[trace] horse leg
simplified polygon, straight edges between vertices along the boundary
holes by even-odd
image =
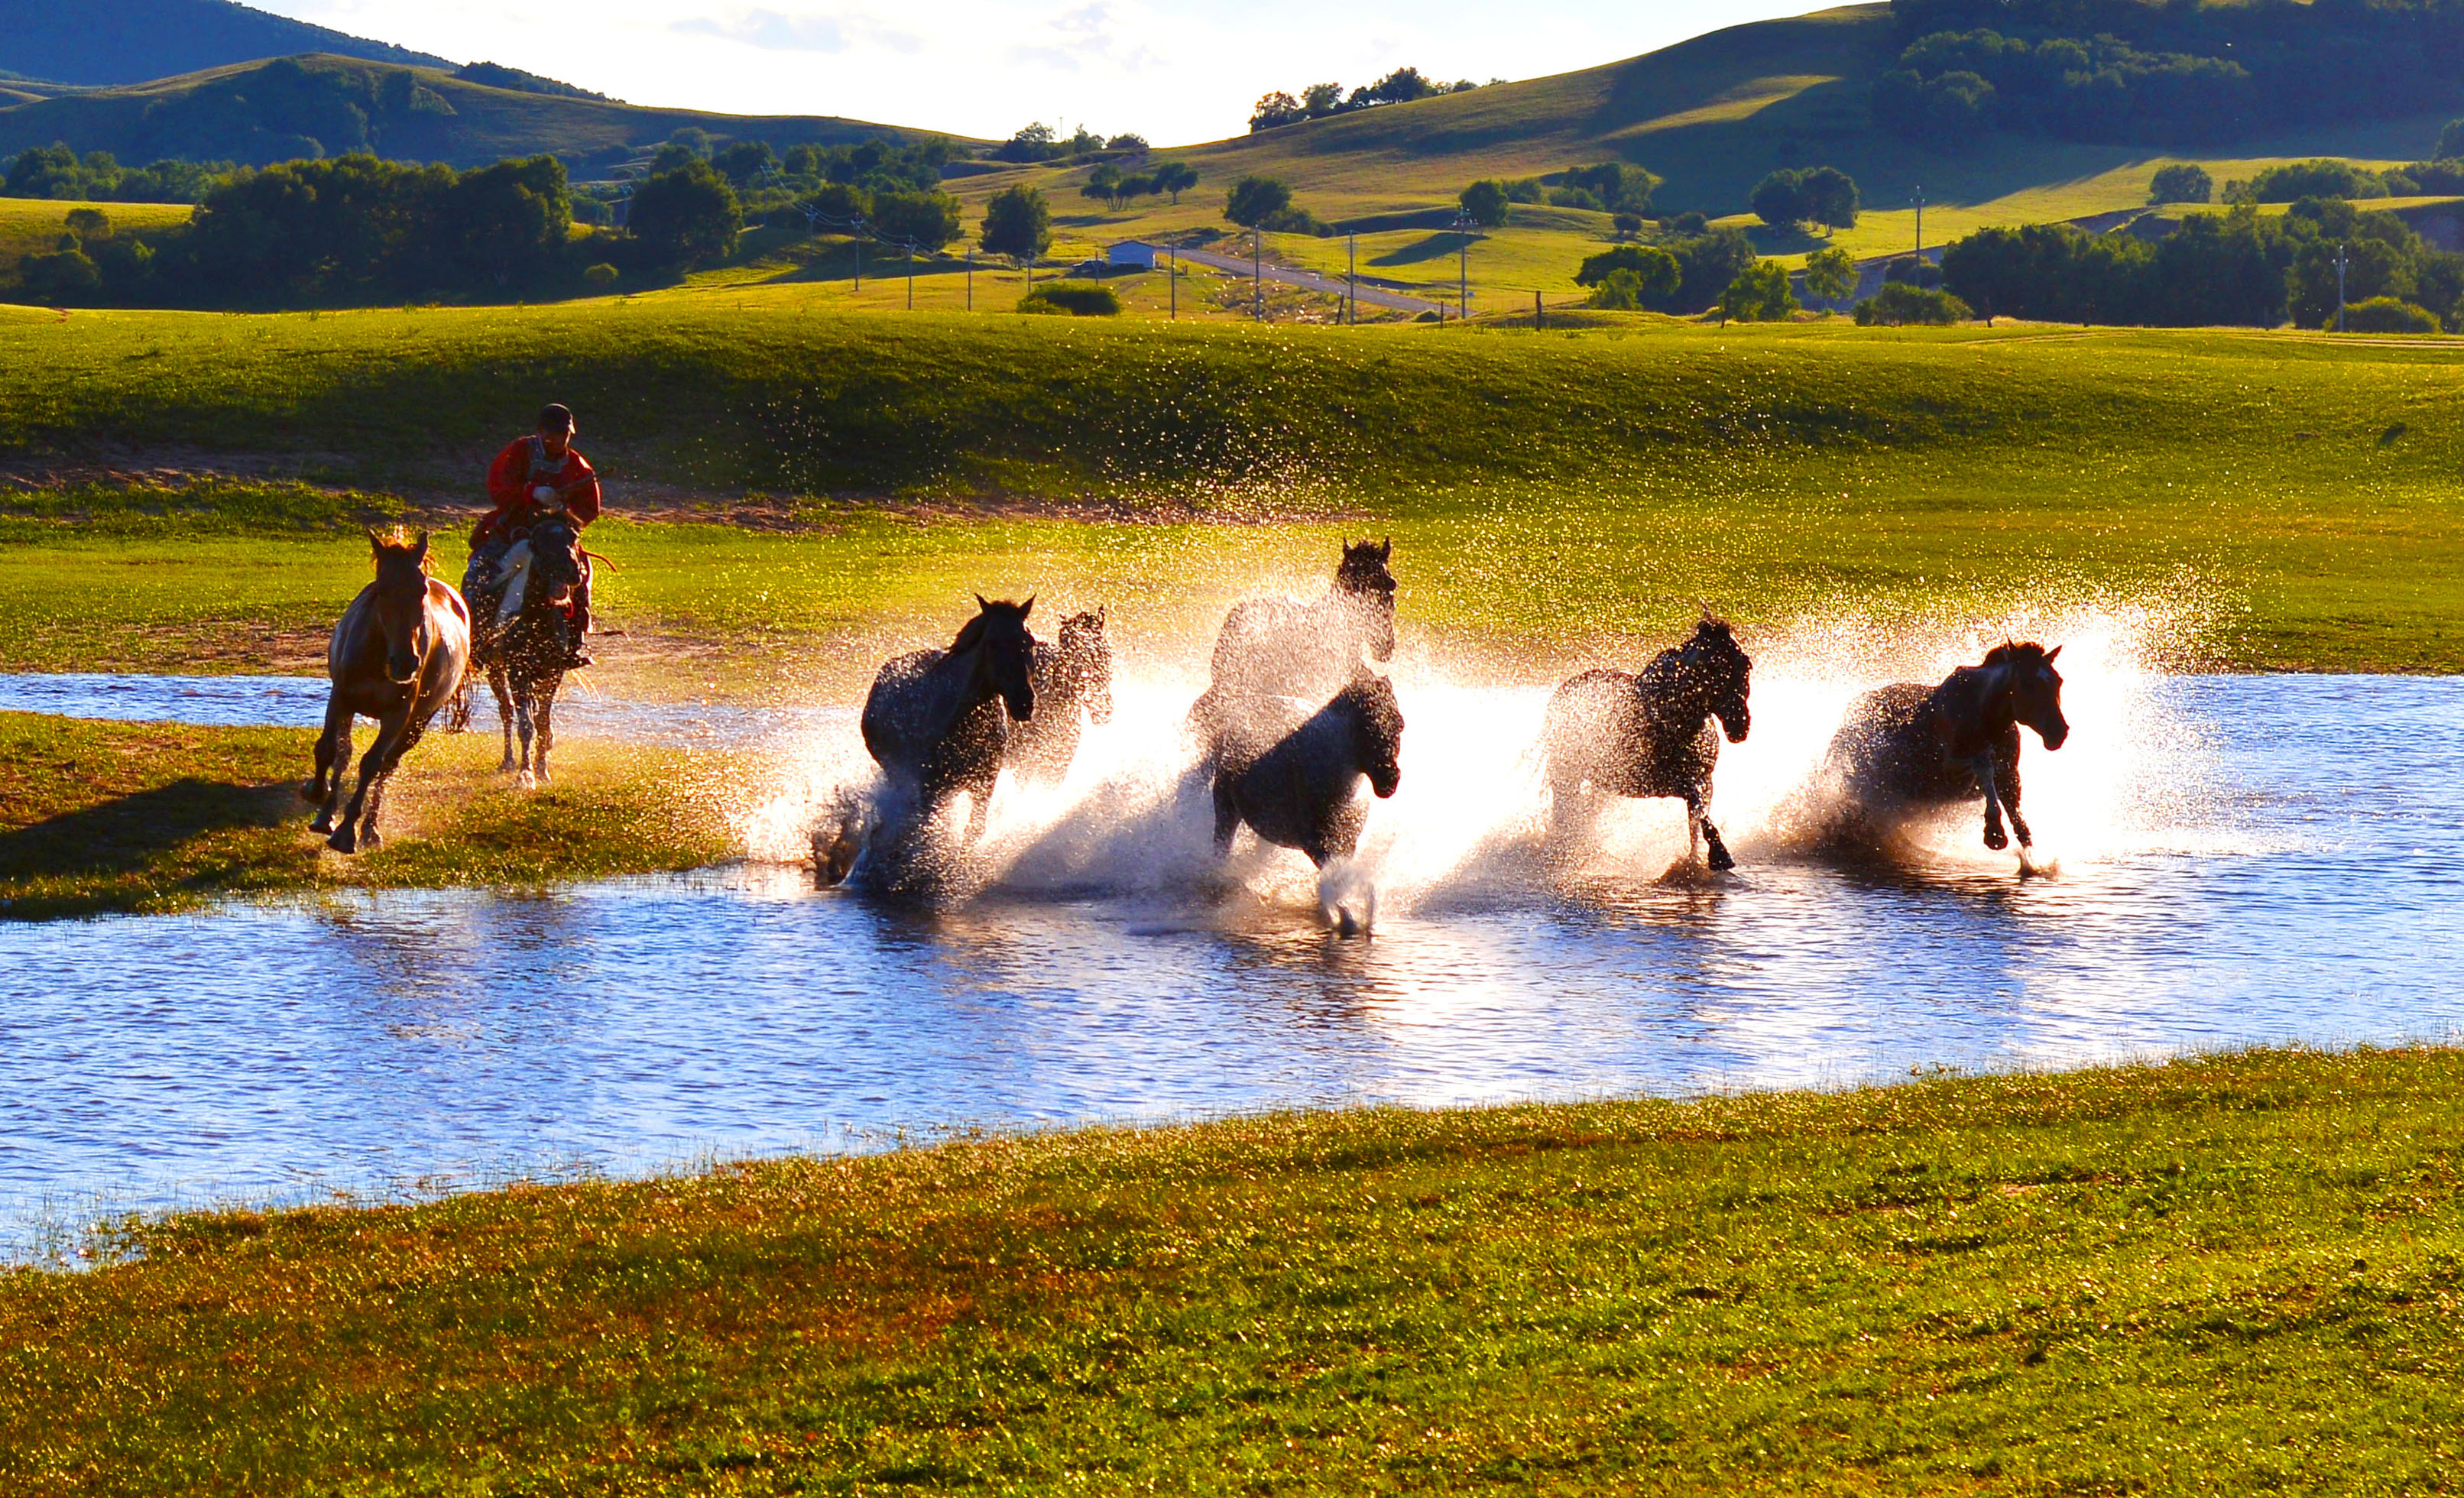
[[[341,822],[328,840],[328,846],[338,852],[354,853],[360,848],[359,827],[370,796],[382,778],[407,723],[409,710],[407,706],[380,721],[379,731],[365,755],[362,758],[352,797],[342,813]]]
[[[1215,816],[1213,841],[1216,853],[1219,859],[1228,855],[1243,818],[1228,776],[1219,773],[1213,781],[1212,795]]]
[[[2013,754],[2006,760],[1999,760],[1996,766],[1996,785],[2000,799],[2007,811],[2010,826],[2023,850],[2032,847],[2032,834],[2020,812],[2021,786],[2016,754]]]
[[[1716,872],[1733,870],[1735,863],[1716,827],[1707,816],[1706,797],[1699,791],[1686,798],[1690,827],[1703,847],[1707,848],[1707,867]]]
[[[532,766],[536,735],[533,690],[530,684],[525,681],[515,688],[514,703],[520,748],[517,763],[517,784],[519,789],[529,791],[536,787],[537,781]]]
[[[558,682],[552,677],[539,694],[534,710],[537,737],[537,744],[534,766],[538,782],[545,783],[550,780],[548,760],[554,739],[552,723],[553,704]]]
[[[503,736],[503,755],[497,771],[501,774],[515,774],[520,767],[515,752],[515,708],[509,690],[507,674],[502,665],[492,661],[488,668],[489,681],[500,712],[500,725]]]
[[[319,833],[333,833],[353,750],[353,716],[346,712],[339,715],[339,721],[319,747],[320,779],[324,786],[319,813],[310,824],[310,830]]]
[[[2003,828],[1998,784],[1998,768],[1995,755],[1990,750],[1973,763],[1973,774],[1985,796],[1984,846],[1998,850],[2007,848],[2008,838]]]
[[[335,743],[338,734],[343,738],[344,746],[340,753],[348,755],[347,738],[350,716],[338,701],[329,701],[325,718],[315,745],[315,775],[299,789],[302,800],[313,804],[322,804],[327,800],[329,779],[336,761]]]
[[[980,839],[987,824],[989,805],[998,778],[998,768],[992,776],[972,779],[963,785],[970,797],[969,818],[962,834],[962,846],[971,847]]]
[[[414,718],[407,722],[399,742],[380,767],[380,773],[369,793],[364,816],[361,823],[359,842],[362,850],[376,848],[383,842],[378,827],[384,803],[398,766],[422,738],[427,726]]]

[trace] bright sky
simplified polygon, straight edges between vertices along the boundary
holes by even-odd
[[[998,139],[1032,120],[1145,134],[1156,145],[1193,143],[1240,133],[1258,96],[1331,78],[1352,87],[1406,63],[1436,78],[1533,77],[1619,59],[1729,24],[1813,10],[1819,0],[1537,0],[1512,7],[1469,0],[1358,0],[1342,8],[1300,0],[766,0],[746,6],[706,0],[252,0],[262,9],[463,61],[486,59],[540,73],[638,103],[726,112],[836,115]]]

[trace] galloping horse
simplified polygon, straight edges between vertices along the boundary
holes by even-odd
[[[1698,854],[1707,846],[1709,869],[1731,870],[1735,863],[1706,811],[1720,742],[1711,721],[1716,718],[1731,743],[1744,741],[1749,730],[1750,660],[1736,642],[1729,624],[1705,613],[1688,641],[1658,653],[1639,674],[1608,670],[1588,671],[1562,683],[1549,702],[1543,741],[1551,787],[1552,824],[1561,840],[1592,813],[1589,792],[1631,798],[1682,797],[1688,814],[1689,848]]]
[[[1007,747],[1010,721],[1028,722],[1037,705],[1031,669],[1036,643],[1026,624],[1033,603],[987,602],[979,595],[979,614],[966,623],[947,650],[924,650],[895,658],[880,668],[862,713],[861,729],[867,748],[887,776],[893,795],[913,804],[918,826],[927,826],[954,793],[967,790],[973,799],[963,839],[970,845],[979,836]]]
[[[2009,844],[2001,823],[2005,809],[2023,851],[2032,846],[2031,831],[2020,814],[2020,724],[2034,728],[2048,751],[2059,749],[2070,732],[2058,700],[2063,680],[2054,667],[2061,647],[2007,642],[1989,650],[1981,665],[1959,667],[1934,688],[1915,683],[1893,684],[1864,694],[1853,706],[1828,751],[1828,764],[1859,810],[1871,814],[1963,804],[1981,794],[1985,803],[1984,846],[1999,850]]]
[[[1252,599],[1236,604],[1222,624],[1213,651],[1210,687],[1193,707],[1190,718],[1202,742],[1211,738],[1224,703],[1251,695],[1286,695],[1319,703],[1350,682],[1364,657],[1385,663],[1394,653],[1397,583],[1389,569],[1392,541],[1347,543],[1331,592],[1317,600]]]
[[[484,599],[473,635],[473,663],[484,666],[500,713],[505,749],[498,772],[517,774],[523,790],[549,780],[553,707],[568,662],[566,609],[583,575],[576,529],[560,515],[550,515],[531,526],[527,537],[511,547],[499,564],[490,599]]]
[[[423,531],[410,542],[390,541],[369,532],[377,577],[347,606],[329,641],[328,669],[332,685],[325,720],[316,745],[316,774],[301,786],[302,799],[321,806],[311,829],[329,834],[328,846],[344,854],[379,845],[378,824],[385,789],[403,757],[416,745],[433,716],[460,689],[470,654],[470,611],[453,587],[426,574],[429,537]],[[357,784],[338,827],[335,817],[352,747],[352,721],[362,714],[379,721],[378,735],[360,763]]]
[[[1109,722],[1112,715],[1113,656],[1107,632],[1107,608],[1065,617],[1059,628],[1057,643],[1035,642],[1031,671],[1032,696],[1037,709],[1032,717],[1008,726],[1006,760],[1015,774],[1026,782],[1056,782],[1067,777],[1082,734],[1081,711],[1098,726]]]
[[[1391,679],[1355,665],[1353,677],[1323,706],[1284,695],[1249,695],[1224,704],[1210,754],[1217,854],[1228,853],[1237,828],[1245,822],[1264,841],[1305,852],[1318,869],[1354,852],[1367,816],[1354,792],[1364,775],[1377,798],[1392,798],[1399,783],[1399,750],[1404,722]]]

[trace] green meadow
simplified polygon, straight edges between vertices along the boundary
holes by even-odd
[[[1113,600],[1131,633],[1186,634],[1254,580],[1320,575],[1342,533],[1394,534],[1407,626],[1434,642],[1544,663],[1663,636],[1706,601],[1758,628],[1833,613],[1992,624],[2057,601],[2164,606],[2175,663],[2243,669],[2453,670],[2458,665],[2457,344],[2436,340],[2027,327],[1859,331],[1837,321],[1719,329],[1638,315],[1567,331],[1483,326],[1326,328],[842,313],[795,288],[671,294],[534,309],[420,309],[257,317],[109,312],[11,323],[0,378],[0,463],[20,481],[0,497],[1,665],[314,670],[324,627],[365,577],[362,519],[433,520],[449,572],[488,456],[548,397],[581,411],[583,447],[609,475],[613,518],[600,524],[611,659],[694,692],[818,672],[835,688],[869,675],[876,643],[941,633],[973,591]]]
[[[2045,1076],[1942,1077],[1882,1089],[1458,1112],[1363,1111],[994,1139],[851,1159],[789,1158],[658,1180],[513,1188],[419,1205],[189,1215],[104,1234],[93,1270],[0,1276],[0,1485],[24,1495],[194,1493],[1542,1492],[2057,1493],[2442,1490],[2457,1459],[2464,1250],[2455,1158],[2464,1125],[2464,1054],[2272,1051]]]

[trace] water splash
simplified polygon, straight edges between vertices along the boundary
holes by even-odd
[[[1052,899],[1125,897],[1202,914],[1267,908],[1337,919],[1337,906],[1410,914],[1473,906],[1538,889],[1693,878],[1682,804],[1672,800],[1614,804],[1577,860],[1550,848],[1540,734],[1552,681],[1498,682],[1493,665],[1459,665],[1409,641],[1392,667],[1406,716],[1402,784],[1392,801],[1373,802],[1357,860],[1322,877],[1301,855],[1241,837],[1228,860],[1213,852],[1211,802],[1184,716],[1204,685],[1203,642],[1167,641],[1159,650],[1127,650],[1111,723],[1089,726],[1067,779],[1045,788],[1002,779],[981,844],[951,863],[940,892],[954,901],[989,892]],[[1755,660],[1753,733],[1744,744],[1723,744],[1711,811],[1744,864],[1810,856],[1804,808],[1832,737],[1855,697],[1887,681],[1935,681],[2010,635],[2061,645],[2071,741],[2050,754],[2024,729],[2025,808],[2037,835],[2038,872],[2149,850],[2223,851],[2248,841],[2214,818],[2213,754],[2202,726],[2166,708],[2150,690],[2181,624],[2162,609],[2089,603],[2035,609],[1987,625],[1889,623],[1835,613],[1743,636]],[[808,856],[812,827],[877,783],[849,716],[776,746],[777,792],[747,811],[740,829],[755,857],[791,861]],[[1981,808],[1907,829],[1896,856],[1953,873],[2018,872],[2017,855],[1981,847]],[[1601,663],[1639,668],[1642,653]]]

